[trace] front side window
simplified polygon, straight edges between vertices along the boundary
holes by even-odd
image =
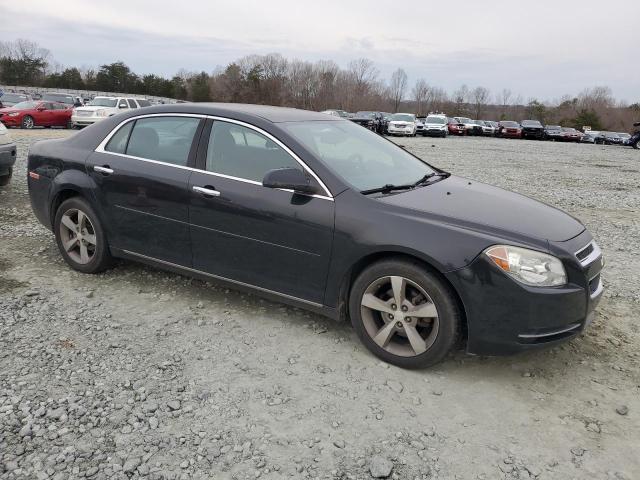
[[[206,162],[207,171],[253,181],[261,182],[268,171],[281,168],[302,168],[298,162],[282,148],[270,139],[252,129],[240,125],[219,121],[215,121],[213,126],[209,140]]]
[[[128,108],[128,105],[125,99],[120,99],[119,102],[118,107],[121,108]]]
[[[376,134],[349,121],[314,121],[312,122],[291,122],[281,123],[282,127],[319,158],[329,168],[358,190],[366,190],[380,187],[387,184],[402,185],[416,182],[426,175],[435,172],[429,165]]]
[[[129,105],[129,107],[133,109],[133,108],[137,108],[137,104],[136,104],[135,100],[131,99],[127,99],[127,101]]]

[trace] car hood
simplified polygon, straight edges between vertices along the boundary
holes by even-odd
[[[81,111],[96,112],[96,111],[105,109],[112,110],[116,109],[116,107],[95,106],[85,106],[81,107],[78,107],[74,109],[77,111]]]
[[[22,113],[30,111],[31,110],[25,110],[15,109],[10,107],[6,107],[4,108],[0,108],[0,114],[6,114],[13,113],[17,112]]]
[[[413,190],[394,195],[380,197],[379,201],[420,212],[439,216],[441,220],[451,219],[451,223],[463,224],[468,228],[493,233],[499,232],[520,234],[532,238],[551,241],[566,241],[581,233],[585,227],[576,219],[560,210],[525,196],[486,184],[455,176],[450,176],[444,180]]]

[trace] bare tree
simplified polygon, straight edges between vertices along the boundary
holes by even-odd
[[[488,105],[490,96],[490,92],[487,88],[483,87],[477,87],[472,91],[471,96],[473,101],[474,107],[475,118],[479,119],[483,116],[485,108]]]
[[[422,79],[418,79],[412,90],[412,96],[416,104],[416,113],[419,115],[425,113],[423,109],[423,105],[427,99],[430,91],[430,88],[425,79],[420,78]]]
[[[400,68],[393,73],[391,77],[390,88],[390,94],[393,104],[394,108],[394,112],[397,112],[402,101],[406,90],[408,78],[404,70]]]
[[[469,97],[469,88],[464,83],[459,89],[454,92],[454,98],[453,98],[455,105],[455,111],[456,115],[461,115],[466,114],[466,109]]]

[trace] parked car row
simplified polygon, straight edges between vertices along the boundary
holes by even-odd
[[[76,101],[80,98],[65,94],[49,93],[44,95],[42,100],[35,100],[26,94],[4,94],[0,99],[9,99],[0,110],[0,122],[7,127],[14,127],[28,129],[41,126],[47,128],[52,127],[75,128],[84,127],[123,111],[151,106],[151,102],[145,99],[124,97],[96,97],[84,105]],[[12,102],[18,99],[22,101],[16,103]]]
[[[362,111],[352,114],[343,110],[334,109],[321,112],[337,117],[348,119],[380,134],[396,136],[414,136],[418,135],[436,137],[446,137],[450,135],[496,136],[504,138],[527,139],[589,143],[607,145],[635,145],[630,134],[617,132],[581,131],[571,127],[564,127],[557,125],[549,125],[545,126],[537,120],[524,120],[520,122],[505,120],[498,122],[486,120],[478,120],[465,117],[449,117],[443,113],[432,113],[427,116],[419,116],[409,113],[401,113],[391,114],[386,112]]]

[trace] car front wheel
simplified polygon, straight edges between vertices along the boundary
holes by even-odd
[[[57,210],[54,223],[54,229],[58,247],[65,262],[75,270],[85,273],[98,273],[108,268],[111,264],[112,258],[110,254],[105,233],[96,213],[86,200],[79,197],[73,197],[63,202]]]
[[[1,176],[0,177],[0,186],[4,186],[8,185],[12,177],[13,170],[11,168],[8,173]]]
[[[23,117],[21,124],[21,128],[26,129],[32,129],[35,125],[33,117],[27,115]]]
[[[456,343],[460,326],[460,314],[453,293],[437,276],[418,263],[401,259],[390,259],[373,264],[361,273],[352,286],[349,303],[349,311],[352,324],[362,342],[374,354],[386,362],[405,368],[425,368],[442,360]]]

